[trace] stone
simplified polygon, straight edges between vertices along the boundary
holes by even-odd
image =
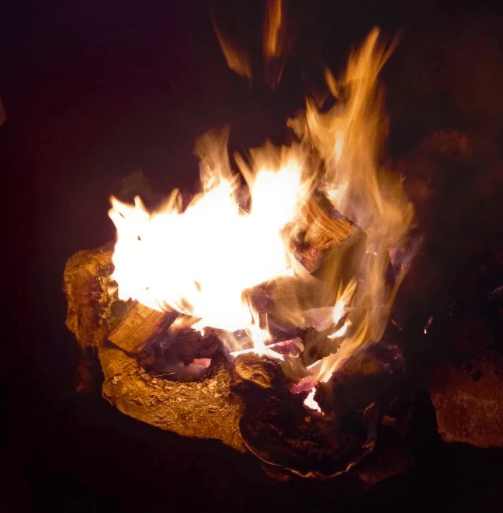
[[[220,440],[225,444],[243,453],[245,449],[240,433],[239,422],[244,408],[242,398],[230,390],[230,371],[223,365],[211,376],[201,381],[180,383],[152,377],[142,369],[134,358],[108,340],[109,335],[117,325],[108,288],[108,279],[113,269],[111,260],[112,250],[106,246],[95,250],[79,251],[67,261],[64,274],[64,289],[68,299],[67,326],[74,335],[83,350],[95,349],[100,361],[104,377],[102,388],[103,396],[123,413],[141,421],[184,436]]]
[[[444,441],[449,442],[466,443],[480,448],[503,447],[503,357],[487,355],[482,357],[475,358],[463,366],[456,366],[449,364],[437,367],[432,376],[430,384],[430,396],[435,409],[439,435]]]

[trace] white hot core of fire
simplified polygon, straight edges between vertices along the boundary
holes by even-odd
[[[396,290],[402,276],[396,277],[393,287],[386,283],[386,270],[389,264],[389,252],[405,243],[413,216],[413,209],[403,192],[401,179],[380,168],[377,163],[382,138],[386,131],[377,76],[389,53],[378,48],[378,30],[373,30],[359,51],[352,52],[345,73],[337,80],[327,71],[326,78],[331,94],[338,100],[332,111],[321,113],[314,101],[308,100],[304,113],[288,123],[298,136],[298,143],[276,149],[271,145],[250,151],[250,165],[237,160],[246,184],[239,181],[230,169],[226,135],[204,135],[196,146],[201,162],[201,191],[183,209],[180,192],[175,190],[162,208],[150,213],[138,197],[132,206],[113,198],[110,216],[118,231],[113,258],[114,274],[120,299],[134,299],[154,309],[173,309],[196,319],[194,328],[210,327],[230,334],[244,329],[260,354],[265,352],[270,337],[267,324],[261,324],[252,300],[252,289],[263,284],[273,284],[277,301],[276,310],[286,319],[295,319],[299,325],[328,329],[327,343],[337,343],[337,350],[310,366],[315,381],[327,380],[335,369],[359,347],[380,337],[385,327]],[[306,226],[305,209],[316,190],[324,194],[335,210],[359,228],[363,247],[354,263],[354,277],[349,281],[335,265],[329,272],[330,283],[324,283],[305,269],[296,258],[294,239]],[[321,291],[313,304],[294,294],[307,289]],[[222,337],[232,351],[241,349],[235,337]],[[247,195],[249,208],[243,208],[243,190]],[[317,299],[331,297],[331,305]]]

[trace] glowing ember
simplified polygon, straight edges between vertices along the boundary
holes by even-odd
[[[406,269],[400,269],[392,285],[385,281],[391,254],[404,245],[413,216],[412,206],[404,196],[400,180],[377,167],[378,152],[385,125],[381,112],[381,98],[376,86],[377,76],[390,52],[377,49],[378,31],[373,30],[361,50],[351,55],[345,75],[338,81],[327,71],[326,77],[331,93],[339,100],[329,113],[320,114],[313,102],[308,101],[305,114],[289,122],[300,142],[287,147],[275,148],[270,145],[251,151],[251,166],[237,160],[245,185],[232,173],[226,147],[226,136],[205,135],[199,142],[197,149],[201,159],[201,192],[183,209],[180,194],[176,189],[162,208],[151,214],[137,197],[133,207],[112,198],[110,216],[118,230],[113,260],[119,297],[125,300],[132,298],[156,310],[172,309],[191,317],[189,323],[196,329],[215,328],[230,351],[242,352],[246,348],[235,332],[244,330],[256,353],[280,359],[282,355],[267,348],[272,341],[266,317],[254,306],[253,292],[259,285],[268,284],[272,291],[275,319],[295,327],[318,330],[317,344],[323,346],[322,357],[308,364],[314,382],[325,381],[358,348],[380,338],[386,325],[394,297]],[[300,236],[328,252],[320,271],[310,273],[298,260],[296,253]],[[281,2],[270,2],[270,25],[264,42],[270,54],[276,54],[281,23]],[[345,243],[333,245],[327,223],[337,225],[334,213],[351,221],[358,229]],[[320,195],[331,204],[332,212],[313,206]],[[309,408],[318,409],[312,388],[306,401]]]

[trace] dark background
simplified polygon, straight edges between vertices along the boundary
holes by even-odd
[[[228,69],[212,29],[209,1],[133,2],[67,0],[11,3],[0,19],[0,92],[8,119],[0,129],[0,158],[3,184],[1,205],[4,230],[2,311],[5,315],[0,370],[3,419],[0,425],[0,456],[2,464],[0,510],[5,512],[72,511],[146,512],[155,511],[365,511],[386,509],[406,511],[502,511],[500,453],[444,446],[437,440],[428,401],[424,401],[414,437],[418,464],[414,474],[365,493],[347,483],[275,483],[266,478],[256,461],[212,441],[190,440],[159,431],[120,414],[97,394],[80,397],[74,390],[79,348],[64,325],[66,303],[61,287],[65,260],[77,250],[101,246],[115,235],[107,215],[109,195],[124,186],[123,178],[141,168],[150,182],[150,197],[161,197],[173,187],[191,188],[198,175],[193,149],[196,137],[213,126],[232,125],[231,144],[238,148],[261,143],[267,136],[281,140],[285,120],[303,106],[306,82],[325,62],[336,70],[343,64],[351,46],[359,43],[374,25],[380,25],[386,34],[401,32],[401,43],[383,71],[391,123],[388,153],[394,156],[406,155],[428,134],[441,127],[468,130],[488,140],[499,153],[503,139],[503,23],[500,11],[482,2],[348,1],[289,2],[294,39],[281,84],[274,93],[265,85],[259,48],[262,3],[258,1],[214,2],[215,12],[249,50],[254,64],[252,82],[237,76]],[[147,188],[137,174],[125,184]]]

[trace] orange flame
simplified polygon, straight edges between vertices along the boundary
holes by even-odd
[[[283,22],[283,15],[282,0],[267,0],[266,5],[266,11],[264,29],[264,52],[267,57],[280,57],[282,52],[281,38],[280,38]]]
[[[227,63],[230,69],[239,75],[250,79],[252,75],[250,62],[246,51],[242,45],[238,44],[238,42],[227,33],[223,25],[219,23],[216,17],[212,16],[213,27],[219,43]]]
[[[244,188],[231,170],[226,146],[227,136],[206,135],[198,141],[197,150],[201,160],[201,191],[183,211],[179,192],[175,190],[162,208],[152,214],[147,211],[139,198],[130,206],[112,198],[111,217],[117,228],[117,240],[113,258],[120,299],[133,298],[154,309],[172,308],[196,319],[194,328],[214,327],[232,352],[244,349],[242,340],[232,334],[244,329],[258,353],[265,354],[270,337],[267,324],[253,305],[253,291],[261,284],[269,284],[275,301],[269,315],[282,322],[304,328],[313,327],[319,334],[315,342],[321,346],[320,358],[308,366],[315,381],[325,380],[358,348],[380,338],[386,325],[397,289],[405,272],[401,270],[391,286],[385,281],[391,253],[405,243],[413,217],[413,209],[403,192],[401,180],[378,167],[378,154],[386,126],[381,109],[381,94],[376,86],[378,74],[391,51],[378,49],[378,30],[373,30],[360,50],[351,54],[345,74],[338,81],[328,71],[325,78],[332,93],[339,101],[329,113],[320,114],[309,100],[304,114],[289,122],[301,141],[288,147],[275,148],[270,144],[251,152],[251,165],[236,160],[246,184],[251,206],[246,210],[238,199]],[[307,239],[324,240],[320,247],[324,254],[320,268],[309,272],[296,257],[296,242],[302,232]],[[270,1],[270,27],[267,42],[273,52],[281,16],[281,2]],[[323,194],[336,211],[354,224],[338,222],[316,204],[315,195]]]

